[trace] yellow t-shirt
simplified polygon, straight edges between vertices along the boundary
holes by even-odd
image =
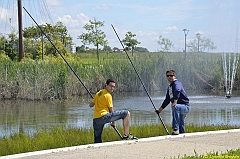
[[[93,100],[91,101],[95,104],[95,108],[93,118],[98,118],[103,116],[108,113],[109,113],[109,107],[113,107],[112,101],[112,97],[110,93],[105,89],[103,89],[96,93],[96,94]]]

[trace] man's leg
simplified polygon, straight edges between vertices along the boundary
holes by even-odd
[[[180,115],[180,110],[178,106],[178,104],[177,104],[173,107],[172,108],[172,127],[173,131],[175,131],[179,130]]]
[[[130,119],[130,112],[128,110],[127,116],[123,119],[123,123],[124,133],[126,135],[130,134],[129,133]]]
[[[102,143],[102,133],[104,125],[105,124],[103,124],[99,122],[98,123],[98,119],[93,119],[93,123],[94,133],[94,143]]]
[[[107,113],[109,114],[105,115],[106,121],[106,123],[112,122],[120,119],[123,119],[123,122],[124,134],[127,135],[129,134],[130,118],[130,112],[127,110],[119,110],[121,111],[116,111],[112,113]]]
[[[180,118],[179,129],[180,133],[185,133],[185,119],[188,112],[189,114],[190,108],[190,106],[182,105],[181,106],[180,114]]]

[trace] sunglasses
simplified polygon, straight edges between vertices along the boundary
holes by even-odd
[[[175,75],[166,75],[168,78],[169,76],[172,77]]]

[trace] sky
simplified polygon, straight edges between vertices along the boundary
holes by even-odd
[[[159,35],[172,41],[174,46],[170,51],[184,51],[185,37],[183,29],[188,29],[189,31],[186,37],[187,43],[196,38],[196,34],[200,33],[202,38],[210,38],[218,48],[214,51],[220,52],[235,51],[238,38],[238,20],[240,16],[239,7],[240,9],[240,0],[166,0],[168,1],[160,0],[138,0],[134,1],[124,0],[118,1],[120,0],[87,0],[89,1],[79,0],[23,0],[23,5],[36,19],[40,23],[47,22],[43,15],[47,14],[54,23],[61,21],[67,26],[69,33],[73,38],[73,42],[78,46],[82,45],[81,41],[76,38],[84,32],[85,32],[84,25],[95,18],[98,21],[104,22],[104,26],[100,29],[105,32],[108,42],[108,46],[122,48],[122,47],[111,25],[113,25],[121,39],[125,39],[125,34],[129,31],[136,35],[136,39],[141,43],[136,46],[147,48],[150,52],[161,51],[161,47],[158,43]],[[10,14],[10,9],[0,5],[0,23],[6,17],[5,14]],[[48,10],[43,13],[38,12],[38,8],[41,8],[41,1],[43,1],[45,6]],[[6,2],[15,0],[0,0]]]

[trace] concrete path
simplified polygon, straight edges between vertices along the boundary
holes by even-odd
[[[228,130],[214,131],[194,133],[189,133],[178,135],[173,136],[171,135],[155,137],[147,138],[143,138],[136,141],[121,141],[109,142],[98,144],[93,144],[71,147],[32,152],[0,157],[0,159],[20,158],[23,159],[89,159],[118,159],[127,158],[134,159],[167,158],[182,157],[185,155],[190,156],[195,155],[196,152],[199,155],[205,154],[209,152],[214,152],[223,153],[229,150],[235,150],[240,148],[240,129],[234,129],[232,130]]]

